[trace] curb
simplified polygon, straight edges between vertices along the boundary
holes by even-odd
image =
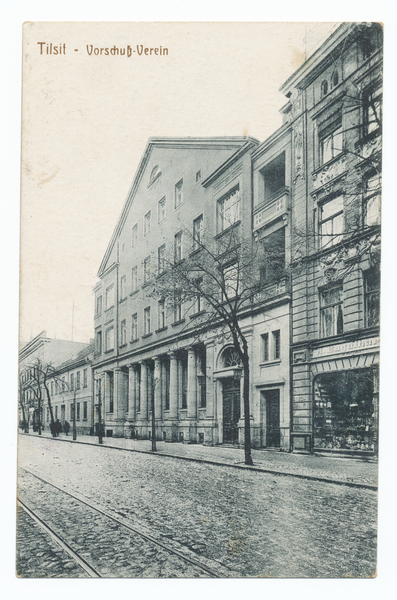
[[[277,471],[260,467],[251,466],[239,464],[225,463],[207,459],[203,459],[159,452],[155,452],[147,450],[141,450],[96,444],[77,440],[69,440],[62,438],[56,438],[44,436],[40,439],[54,440],[90,446],[98,448],[103,448],[137,453],[174,459],[179,459],[185,461],[224,467],[234,468],[242,470],[265,473],[277,476],[291,477],[324,483],[347,486],[352,488],[365,489],[377,492],[378,486],[369,484],[345,481],[320,477],[298,473],[294,473],[283,471]],[[30,434],[18,433],[21,435],[32,437]]]

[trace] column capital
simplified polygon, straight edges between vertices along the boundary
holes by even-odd
[[[176,353],[175,351],[171,351],[167,353],[167,356],[171,359],[175,359],[177,358]]]
[[[120,367],[114,367],[116,368],[112,369],[114,373],[118,372],[122,372],[122,368]]]
[[[160,358],[159,356],[156,356],[153,358],[155,363],[159,364],[161,363]]]

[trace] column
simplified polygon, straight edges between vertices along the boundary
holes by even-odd
[[[129,421],[135,421],[136,415],[136,370],[134,364],[128,365],[129,373],[128,401],[128,417],[127,417]]]
[[[116,368],[113,372],[114,372],[114,416],[115,420],[123,420],[124,422],[124,417],[126,409],[126,397],[124,381],[124,374],[120,368]]]
[[[102,404],[103,418],[105,418],[105,413],[109,412],[110,390],[109,388],[110,382],[109,374],[105,371],[102,375],[103,375],[102,384]]]
[[[161,367],[161,362],[159,357],[154,357],[154,396],[155,414],[155,418],[157,421],[162,419],[162,390]]]
[[[147,375],[147,365],[145,361],[140,361],[141,369],[140,393],[140,414],[141,420],[148,420],[148,398]]]
[[[177,369],[178,363],[175,353],[172,352],[168,355],[170,359],[170,404],[169,419],[177,419],[178,415],[178,373]]]
[[[196,419],[197,415],[197,382],[196,359],[195,352],[193,348],[188,348],[188,379],[187,402],[187,417],[191,419]]]
[[[215,343],[211,342],[205,345],[206,357],[206,371],[204,374],[206,377],[206,418],[214,418],[215,414],[214,409],[214,400],[215,392],[214,388],[216,384],[213,380],[213,373],[214,351],[214,344]]]

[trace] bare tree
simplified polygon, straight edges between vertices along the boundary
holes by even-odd
[[[184,243],[186,258],[176,255],[166,257],[164,253],[159,260],[157,278],[153,280],[151,294],[154,298],[162,298],[170,311],[174,314],[174,321],[181,320],[182,314],[191,310],[202,312],[201,318],[195,320],[195,325],[188,324],[191,334],[199,341],[209,331],[219,338],[231,340],[239,358],[243,374],[244,436],[245,464],[252,465],[250,423],[250,369],[248,343],[244,332],[243,321],[255,305],[265,300],[263,289],[263,274],[274,262],[275,249],[266,251],[262,245],[249,240],[243,240],[238,220],[231,214],[230,223],[222,235],[215,238],[205,234],[183,230]]]

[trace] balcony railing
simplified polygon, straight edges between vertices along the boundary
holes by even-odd
[[[254,231],[262,228],[286,214],[288,209],[289,187],[282,187],[270,201],[266,201],[254,209]]]

